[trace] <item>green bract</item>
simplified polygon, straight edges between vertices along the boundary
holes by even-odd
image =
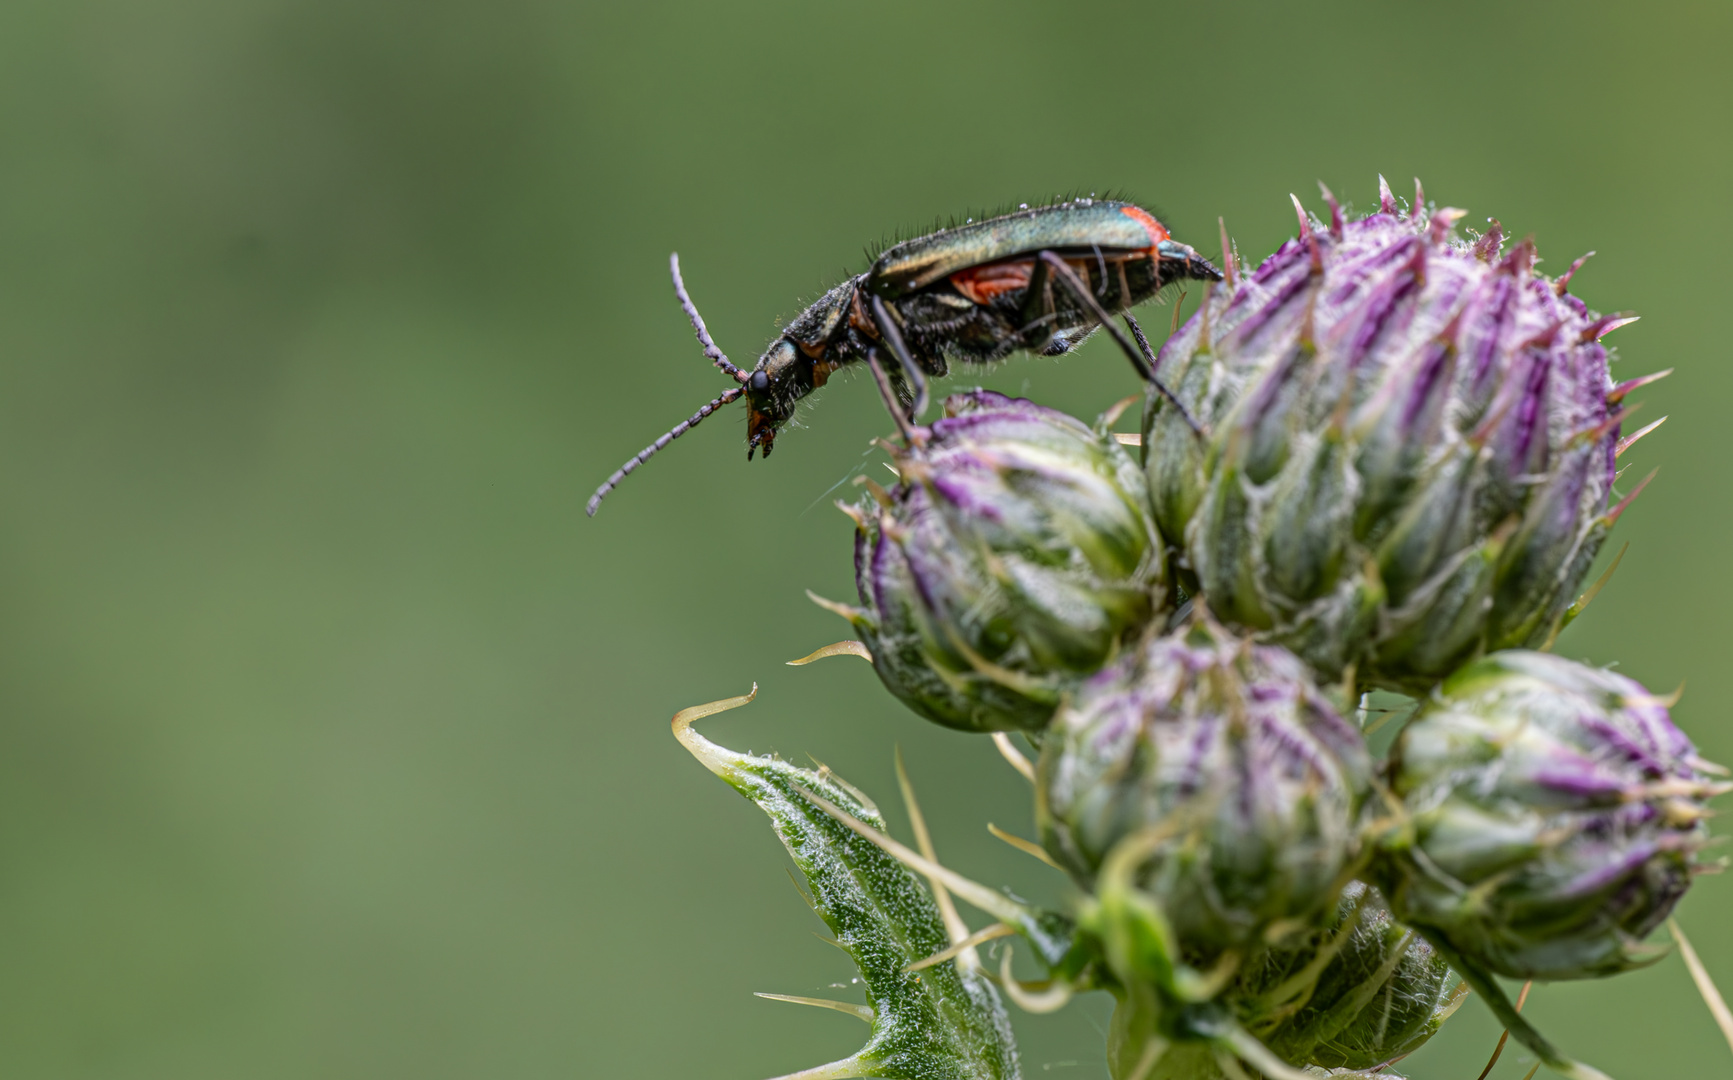
[[[894,463],[902,483],[849,511],[857,522],[856,573],[862,608],[842,610],[859,628],[885,685],[914,711],[943,725],[977,731],[1041,729],[1067,688],[1113,655],[1124,637],[1148,621],[1166,598],[1163,548],[1150,517],[1142,474],[1113,437],[1062,413],[988,391],[977,391],[949,397],[944,418],[918,433],[914,446],[897,451]]]
[[[1369,762],[1359,733],[1336,713],[1292,654],[1276,647],[1251,645],[1198,618],[1188,628],[1150,641],[1083,684],[1046,733],[1037,776],[1037,817],[1046,849],[1087,889],[1095,889],[1108,864],[1118,864],[1136,895],[1127,910],[1147,902],[1170,928],[1179,956],[1121,956],[1121,966],[1161,980],[1161,968],[1175,960],[1206,967],[1226,949],[1261,948],[1262,935],[1278,924],[1313,918],[1330,903],[1356,847],[1355,814],[1368,782]]]
[[[1662,952],[1642,942],[1666,917],[1692,881],[1696,853],[1707,841],[1705,800],[1726,787],[1706,782],[1689,740],[1671,723],[1666,706],[1631,679],[1539,652],[1511,651],[1491,655],[1451,675],[1403,732],[1391,756],[1388,781],[1403,807],[1380,867],[1395,914],[1477,969],[1517,978],[1554,980],[1608,975],[1650,962]]]
[[[1534,273],[1535,248],[1526,241],[1502,255],[1498,228],[1471,246],[1453,240],[1457,210],[1402,214],[1385,188],[1380,213],[1348,222],[1334,206],[1328,227],[1303,221],[1302,233],[1228,290],[1217,290],[1161,351],[1158,373],[1209,431],[1203,439],[1153,390],[1145,416],[1145,460],[1156,519],[1165,536],[1183,542],[1187,565],[1217,616],[1296,651],[1326,680],[1353,666],[1361,682],[1421,692],[1479,650],[1540,645],[1557,629],[1618,510],[1609,510],[1624,387],[1614,387],[1600,336],[1629,319],[1596,317],[1559,282]]]
[[[1308,1070],[1307,1075],[1359,1076],[1413,1052],[1431,1038],[1466,998],[1468,988],[1421,936],[1394,920],[1379,891],[1356,880],[1344,890],[1331,916],[1242,963],[1221,1001],[1235,1012],[1242,1027],[1291,1068]],[[1149,1080],[1227,1080],[1218,1064],[1217,1049],[1207,1043],[1178,1043],[1166,1051]],[[1387,1080],[1397,1075],[1382,1069],[1377,1075]]]
[[[1333,919],[1272,949],[1247,967],[1234,991],[1244,1024],[1289,1063],[1335,1069],[1371,1069],[1413,1052],[1430,1039],[1463,1001],[1468,987],[1418,933],[1396,921],[1378,890],[1354,881],[1342,894]]]

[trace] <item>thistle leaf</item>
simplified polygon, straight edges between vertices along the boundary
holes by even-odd
[[[814,909],[859,970],[872,1014],[872,1032],[863,1049],[845,1059],[791,1075],[803,1077],[871,1077],[889,1080],[1020,1080],[1020,1066],[1008,1017],[996,989],[980,974],[946,962],[910,972],[906,968],[952,945],[935,898],[919,878],[874,845],[866,842],[797,792],[813,792],[875,830],[885,830],[885,820],[869,799],[826,769],[806,770],[774,758],[737,753],[701,737],[690,726],[695,719],[747,703],[749,695],[682,711],[672,722],[676,737],[705,766],[765,811],[811,891]]]

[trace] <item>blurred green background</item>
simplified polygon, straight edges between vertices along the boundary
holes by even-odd
[[[1355,4],[609,4],[539,0],[9,0],[0,18],[0,1068],[19,1077],[709,1077],[754,1080],[845,1055],[865,1033],[850,1017],[753,999],[752,990],[824,996],[853,974],[785,880],[784,856],[759,812],[691,761],[667,733],[675,709],[763,686],[757,704],[704,725],[724,745],[819,758],[893,806],[892,745],[901,743],[947,862],[1045,901],[1064,895],[1050,872],[985,835],[985,821],[1030,833],[1027,789],[984,741],[931,728],[893,704],[864,664],[781,665],[847,632],[802,592],[848,596],[850,529],[825,498],[888,424],[867,380],[839,379],[766,462],[744,463],[738,407],[680,441],[586,520],[583,499],[620,461],[726,386],[701,358],[665,280],[672,248],[721,346],[745,364],[804,301],[863,264],[863,245],[950,214],[1072,190],[1124,189],[1160,209],[1177,235],[1213,252],[1218,214],[1254,259],[1292,233],[1290,190],[1318,209],[1317,180],[1366,208],[1379,175],[1537,238],[1552,273],[1596,248],[1572,289],[1596,307],[1645,315],[1616,336],[1622,377],[1676,365],[1640,416],[1674,418],[1631,456],[1662,475],[1615,533],[1632,547],[1618,578],[1560,647],[1666,689],[1689,683],[1677,715],[1711,758],[1733,759],[1728,631],[1733,377],[1725,343],[1733,163],[1733,8],[1713,3]],[[1611,982],[1540,987],[1529,1010],[1560,1043],[1623,1080],[1733,1073],[1733,1063],[1677,959]],[[1124,361],[1099,341],[1067,360],[1015,359],[985,381],[1090,416],[1135,388]],[[1019,1022],[1027,1074],[1104,1078],[1100,1000]],[[1474,1076],[1498,1029],[1475,1002],[1408,1067],[1425,1080]],[[1680,909],[1711,969],[1733,988],[1733,881],[1707,879]],[[1494,1076],[1520,1078],[1531,1058],[1513,1049]]]

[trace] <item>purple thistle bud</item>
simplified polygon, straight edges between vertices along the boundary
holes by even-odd
[[[901,484],[848,510],[857,523],[855,572],[862,607],[845,612],[860,629],[884,685],[914,711],[940,724],[972,731],[1039,730],[1073,682],[1094,671],[1158,611],[1166,598],[1164,548],[1150,518],[1142,472],[1111,435],[1054,410],[984,390],[954,395],[945,402],[946,414],[894,458]]]
[[[1707,800],[1727,788],[1702,776],[1691,742],[1670,720],[1666,704],[1628,678],[1539,652],[1507,650],[1471,663],[1444,682],[1400,736],[1388,767],[1391,792],[1402,801],[1401,826],[1392,832],[1380,870],[1394,912],[1469,962],[1503,976],[1551,980],[1603,976],[1643,965],[1662,954],[1642,940],[1668,916],[1698,870],[1696,854],[1707,842]]]
[[[1308,920],[1332,902],[1343,869],[1356,850],[1355,817],[1371,771],[1362,739],[1316,688],[1303,664],[1284,649],[1245,642],[1200,619],[1178,632],[1154,639],[1082,684],[1045,734],[1037,776],[1037,817],[1045,847],[1088,890],[1107,864],[1137,850],[1131,884],[1159,907],[1182,953],[1167,959],[1205,967],[1226,948],[1259,947],[1266,930],[1288,920]],[[1161,966],[1132,956],[1120,962],[1132,971]]]
[[[1535,248],[1528,239],[1505,251],[1499,223],[1471,246],[1452,237],[1462,211],[1415,206],[1405,215],[1381,180],[1380,212],[1344,223],[1332,199],[1328,228],[1302,217],[1301,233],[1231,288],[1217,289],[1160,353],[1159,374],[1212,435],[1202,442],[1158,396],[1145,411],[1144,453],[1153,509],[1164,536],[1183,539],[1185,563],[1216,615],[1295,651],[1327,679],[1353,666],[1362,683],[1418,692],[1482,650],[1537,646],[1556,632],[1612,522],[1609,505],[1622,416],[1612,406],[1637,383],[1614,387],[1601,337],[1626,319],[1593,314],[1562,286],[1534,273]]]

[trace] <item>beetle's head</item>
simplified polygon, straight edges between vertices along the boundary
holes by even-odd
[[[1223,281],[1223,274],[1188,245],[1168,239],[1160,242],[1157,247],[1161,265],[1161,277],[1164,282],[1185,279],[1212,281]]]
[[[797,402],[811,387],[811,363],[788,338],[778,338],[765,352],[745,383],[748,408],[748,460],[760,449],[766,458],[770,455],[777,432],[792,415]]]

